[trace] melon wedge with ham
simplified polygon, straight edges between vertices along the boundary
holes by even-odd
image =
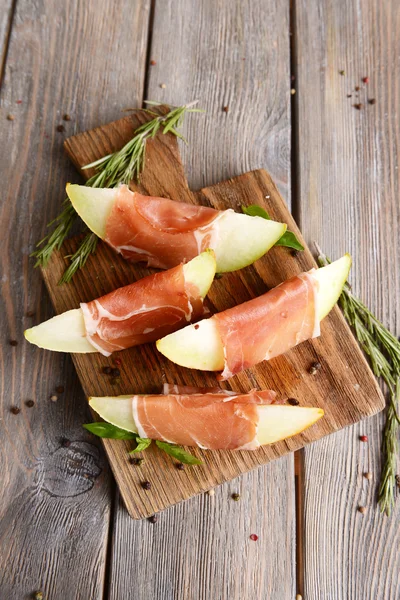
[[[261,446],[274,443],[300,433],[320,419],[325,412],[319,408],[274,404],[275,392],[268,390],[260,392],[254,391],[244,394],[228,395],[219,393],[189,394],[145,395],[89,398],[90,407],[104,420],[124,430],[136,433],[141,437],[160,440],[176,444],[215,450],[254,450]]]
[[[125,258],[133,262],[146,262],[148,266],[166,269],[189,261],[207,248],[215,250],[217,264],[216,268],[219,273],[238,270],[251,264],[265,254],[280,238],[286,230],[286,224],[237,213],[231,209],[219,211],[209,207],[194,205],[163,198],[146,196],[130,191],[126,184],[116,188],[92,188],[68,183],[66,190],[69,198],[76,211],[90,229]]]
[[[222,371],[220,379],[224,380],[244,369],[283,353],[301,342],[319,335],[319,324],[337,302],[348,276],[351,265],[351,257],[347,254],[341,258],[327,266],[304,273],[285,282],[261,296],[182,329],[157,341],[157,349],[170,360],[182,366],[194,369],[210,371]]]
[[[68,311],[25,331],[25,338],[31,343],[48,350],[78,353],[100,352],[107,356],[116,350],[121,350],[142,343],[154,341],[158,338],[161,331],[172,332],[203,315],[203,301],[214,279],[216,264],[214,252],[208,249],[186,264],[151,275],[90,302],[81,304],[80,308]]]

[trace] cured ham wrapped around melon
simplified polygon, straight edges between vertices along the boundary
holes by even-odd
[[[207,293],[215,274],[215,258],[213,250],[208,250],[185,265],[180,265],[172,269],[151,275],[87,303],[81,303],[81,308],[66,312],[25,332],[26,339],[40,347],[53,350],[73,352],[99,352],[107,356],[113,352],[158,339],[161,335],[170,333],[203,316],[203,299]]]
[[[223,392],[209,393],[153,395],[141,395],[114,397],[98,397],[89,399],[90,406],[105,420],[127,431],[137,432],[140,437],[153,439],[181,445],[192,446],[213,450],[253,450],[263,445],[273,443],[301,432],[323,416],[323,410],[318,408],[298,407],[276,403],[276,393],[270,389],[265,391],[253,391],[247,394],[227,394]]]
[[[303,341],[318,336],[320,332],[320,322],[329,312],[337,301],[348,276],[352,260],[348,254],[326,267],[312,270],[294,277],[259,297],[215,315],[196,324],[185,328],[158,341],[157,349],[168,358],[182,366],[204,370],[221,371],[220,379],[224,380],[264,360],[268,360],[287,351]]]
[[[125,184],[117,188],[103,189],[67,184],[67,193],[76,211],[92,231],[106,242],[125,258],[133,262],[145,261],[149,267],[167,269],[190,260],[209,247],[215,251],[217,264],[217,273],[238,270],[252,263],[263,255],[276,243],[286,230],[285,224],[237,213],[232,210],[219,211],[212,208],[194,205],[163,198],[145,196],[135,192],[131,192]]]

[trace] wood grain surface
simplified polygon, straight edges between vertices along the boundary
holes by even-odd
[[[81,423],[90,417],[71,359],[67,356],[42,353],[24,341],[22,330],[52,316],[53,312],[39,272],[28,255],[45,232],[46,223],[57,215],[64,197],[65,181],[76,179],[76,172],[65,156],[62,145],[65,136],[122,115],[119,109],[142,100],[149,3],[91,1],[81,2],[69,0],[65,2],[19,0],[14,16],[1,95],[0,148],[1,201],[1,293],[0,307],[1,353],[0,476],[2,487],[0,506],[0,598],[10,600],[30,599],[34,590],[42,590],[46,600],[103,598],[106,553],[112,496],[112,479],[100,445],[82,430]],[[127,54],[131,57],[129,70],[115,68]],[[16,416],[9,411],[14,404],[22,410]],[[5,118],[9,112],[16,117],[12,122]],[[65,113],[71,115],[71,121],[62,121]],[[25,403],[29,400],[36,402],[30,409]],[[10,346],[9,340],[17,340],[18,346]],[[65,133],[55,129],[64,124]],[[63,386],[64,392],[55,392],[58,386]],[[58,401],[49,400],[54,393]]]
[[[299,215],[301,227],[308,243],[315,239],[332,258],[347,250],[352,253],[354,264],[351,277],[353,289],[395,334],[400,335],[400,211],[399,134],[400,86],[398,76],[400,65],[400,3],[381,3],[370,0],[360,3],[340,3],[323,0],[314,5],[302,0],[296,3],[296,92],[298,135],[297,175],[299,184]],[[390,518],[380,515],[376,502],[381,465],[382,414],[359,425],[318,442],[304,451],[304,597],[308,600],[357,600],[394,599],[400,597],[399,502]],[[359,434],[368,434],[368,444],[359,443]],[[368,470],[374,476],[370,483],[361,475]],[[359,506],[366,506],[368,512],[363,515],[356,511]],[[370,78],[368,85],[361,81],[366,75]],[[361,111],[353,107],[359,102],[363,105]],[[367,102],[372,97],[377,101],[372,105]]]
[[[234,390],[245,392],[255,387],[259,389],[276,389],[280,398],[296,397],[302,405],[317,405],[325,409],[324,419],[302,434],[253,452],[213,452],[197,450],[196,454],[203,460],[204,466],[187,470],[185,478],[171,460],[156,448],[146,454],[146,467],[132,468],[127,451],[130,443],[105,440],[104,444],[121,493],[129,513],[133,518],[143,518],[269,461],[382,409],[383,401],[375,379],[345,322],[339,309],[335,308],[322,324],[321,338],[300,345],[285,355],[258,365],[230,379],[226,386]],[[191,194],[183,177],[176,137],[159,133],[147,146],[145,167],[139,185],[131,183],[132,189],[148,195],[165,196],[175,200],[202,203],[221,210],[232,208],[240,211],[241,205],[256,204],[264,206],[273,219],[285,223],[301,240],[301,235],[269,175],[260,169]],[[101,396],[155,392],[166,381],[202,387],[216,385],[215,374],[185,369],[167,360],[158,353],[153,343],[120,352],[123,368],[122,382],[113,386],[108,378],[99,376],[104,365],[109,365],[112,359],[96,354],[76,354],[74,360],[86,396]],[[65,257],[73,254],[77,246],[76,239],[66,242],[60,252],[54,253],[44,273],[46,285],[57,313],[79,306],[79,302],[91,300],[142,277],[149,270],[128,263],[103,243],[74,280],[69,285],[59,286],[58,282],[68,262]],[[213,314],[255,297],[294,275],[312,268],[315,264],[308,249],[295,256],[286,248],[276,247],[252,266],[214,281],[206,301]],[[133,132],[148,116],[141,113],[66,140],[66,149],[75,164],[83,166],[120,147],[132,137]],[[323,366],[316,376],[309,373],[310,366],[316,361]],[[143,479],[152,484],[151,494],[142,488]]]

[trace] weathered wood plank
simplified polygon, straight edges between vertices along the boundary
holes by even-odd
[[[1,98],[2,114],[14,113],[15,121],[0,121],[2,202],[0,215],[2,236],[1,269],[2,292],[0,316],[2,337],[1,352],[0,479],[2,483],[0,506],[0,597],[9,600],[27,598],[36,589],[42,589],[46,598],[103,598],[105,559],[110,513],[111,479],[105,458],[98,446],[80,427],[89,414],[70,358],[35,349],[23,340],[23,329],[52,315],[39,270],[34,272],[29,253],[45,231],[45,224],[58,213],[63,199],[65,182],[77,176],[66,159],[62,146],[64,135],[55,128],[63,123],[67,134],[118,117],[123,106],[141,103],[149,10],[149,2],[107,1],[67,2],[19,0],[15,14]],[[16,416],[9,411],[14,404],[22,409]],[[71,121],[62,121],[63,113],[71,114]],[[31,409],[24,403],[29,399],[36,401]],[[10,339],[18,341],[17,347],[9,345]],[[58,397],[55,403],[49,399],[55,392]],[[61,384],[65,392],[54,391]]]
[[[296,3],[295,27],[298,146],[299,150],[297,168],[300,200],[300,226],[308,241],[316,240],[332,258],[347,250],[352,253],[354,262],[351,280],[355,291],[394,332],[399,334],[400,280],[399,136],[398,132],[400,85],[397,75],[400,68],[399,3],[382,3],[372,0],[344,4],[326,0],[313,4],[302,0]],[[337,600],[392,599],[400,595],[399,501],[390,519],[380,515],[376,506],[376,494],[381,464],[380,449],[383,418],[379,416],[314,444],[304,452],[304,597],[310,600],[333,598]],[[366,471],[374,473],[371,485],[361,474]],[[369,444],[360,444],[359,434],[368,434]],[[356,511],[359,505],[368,506],[365,516]],[[368,105],[368,98],[376,98],[376,104]],[[370,77],[367,85],[361,81],[364,76]],[[360,103],[364,104],[360,111],[353,107]]]
[[[208,114],[187,120],[186,135],[190,144],[181,149],[190,187],[195,190],[257,167],[267,167],[286,199],[290,201],[289,50],[289,19],[287,2],[234,1],[222,4],[209,0],[200,3],[193,0],[158,0],[156,4],[151,57],[157,64],[150,67],[148,98],[178,104],[198,98]],[[217,489],[215,497],[200,496],[160,514],[159,523],[133,522],[120,505],[115,516],[112,565],[110,581],[110,599],[118,600],[128,594],[132,599],[157,598],[164,600],[271,598],[285,600],[294,597],[294,493],[292,456],[255,471]],[[239,490],[242,494],[241,502],[233,502],[229,494]],[[249,542],[248,534],[260,532],[259,542]],[[229,106],[228,113],[223,112],[223,106]],[[143,554],[133,550],[142,548]]]
[[[5,66],[7,52],[9,39],[12,27],[14,8],[15,2],[12,0],[1,0],[0,5],[0,87],[2,83]]]

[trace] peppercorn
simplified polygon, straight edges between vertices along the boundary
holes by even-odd
[[[13,406],[10,408],[10,412],[15,415],[19,414],[21,410],[20,408],[16,406]]]
[[[251,533],[250,538],[253,541],[257,541],[258,539],[258,535],[254,534],[252,534]]]
[[[58,399],[58,397],[54,394],[50,396],[50,399],[52,402],[56,402]]]
[[[233,493],[231,496],[232,499],[237,502],[238,501],[240,500],[240,494],[236,493]]]
[[[122,362],[122,360],[118,358],[115,358],[113,361],[114,364],[118,366],[121,366]]]
[[[155,66],[157,64],[155,60],[151,60],[150,63],[150,65]]]
[[[155,523],[157,522],[158,518],[156,515],[151,515],[153,516],[150,516],[148,520],[149,520],[149,522],[154,524]]]
[[[209,489],[211,490],[208,490],[207,494],[212,497],[213,496],[215,495],[215,490],[213,489]]]
[[[143,490],[150,490],[151,488],[151,483],[149,481],[145,481],[141,483]]]
[[[363,104],[362,103],[359,103],[355,104],[352,106],[358,110],[362,110],[363,106]]]
[[[317,371],[321,369],[321,364],[318,362],[314,362],[310,367],[308,372],[312,375],[314,375],[318,372]]]
[[[368,84],[369,82],[369,77],[367,76],[365,77],[363,77],[362,80],[363,83]]]
[[[344,70],[340,70],[339,73],[340,75],[344,76],[345,75],[345,71]]]
[[[176,467],[179,470],[183,470],[185,469],[185,465],[182,463],[178,463],[177,462]]]
[[[64,437],[62,437],[60,441],[61,445],[61,446],[66,448],[70,447],[71,443],[69,439]]]
[[[35,591],[33,594],[33,600],[43,600],[44,596],[43,597],[43,592],[39,591]]]
[[[167,88],[166,87],[166,84],[164,83],[163,83],[159,86],[163,89]]]
[[[358,86],[357,87],[356,85],[355,90],[357,93],[360,89],[360,87]]]
[[[222,110],[224,111],[222,112],[228,113],[229,109],[229,106],[224,106]]]
[[[70,121],[71,119],[70,115],[67,113],[63,115],[63,120],[66,121]]]
[[[368,436],[366,435],[361,435],[359,438],[361,442],[368,442]]]
[[[301,594],[297,594],[296,596],[296,600],[303,600],[303,598]]]
[[[111,384],[114,385],[120,384],[121,380],[119,377],[113,377],[111,380]]]
[[[368,103],[371,105],[374,105],[376,103],[376,99],[374,98],[370,98],[372,99],[368,99]]]
[[[372,478],[372,473],[370,472],[366,472],[365,474],[364,472],[364,476],[367,480],[371,480]]]
[[[299,251],[297,250],[293,250],[292,249],[291,254],[293,257],[297,257],[299,255]]]
[[[65,130],[65,129],[64,125],[60,124],[61,125],[58,125],[56,129],[57,129],[57,132],[64,132]]]
[[[292,88],[290,91],[291,95],[295,95],[296,91],[296,89]]]
[[[27,400],[25,403],[28,408],[32,408],[34,406],[35,402],[32,400]]]
[[[18,345],[18,341],[17,340],[13,340],[13,339],[9,341],[9,344],[14,347]]]
[[[349,94],[348,93],[347,98],[351,98],[352,96],[353,95]]]
[[[14,121],[15,117],[13,114],[8,114],[7,116],[7,120],[12,121]]]
[[[112,368],[111,371],[111,375],[115,377],[119,377],[120,375],[120,370],[117,368]]]
[[[199,324],[195,324],[194,327],[195,330],[198,330],[199,328]]]
[[[291,406],[297,406],[299,405],[299,401],[297,399],[293,398],[288,398],[287,401]]]
[[[359,506],[358,509],[358,510],[361,514],[365,514],[367,512],[367,508],[363,506]]]
[[[61,386],[58,386],[55,388],[57,393],[62,394],[64,391],[64,387],[60,385]]]
[[[143,458],[135,457],[131,457],[130,460],[131,464],[134,464],[136,466],[141,466],[144,461],[144,459]]]
[[[108,366],[106,366],[102,368],[102,371],[103,373],[108,375],[111,374],[112,370],[112,368]]]

